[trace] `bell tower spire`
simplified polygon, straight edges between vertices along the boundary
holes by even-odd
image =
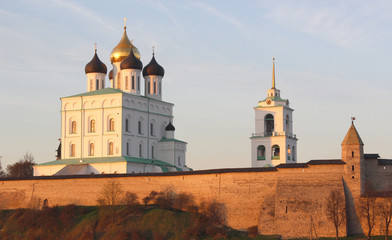
[[[272,89],[275,89],[275,57],[273,57],[273,63],[272,78]]]

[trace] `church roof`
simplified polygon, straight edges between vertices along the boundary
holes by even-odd
[[[166,131],[175,131],[175,128],[171,122],[169,122],[169,123],[165,128]]]
[[[155,58],[154,54],[150,62],[150,63],[145,66],[142,73],[143,73],[143,76],[147,76],[152,75],[162,76],[163,77],[165,72],[163,67],[159,65],[155,59]]]
[[[101,89],[94,91],[87,92],[70,96],[64,97],[63,98],[75,97],[86,96],[90,96],[106,94],[122,93],[122,91],[118,89],[110,88],[103,88],[105,89]]]
[[[86,64],[85,69],[85,73],[94,73],[94,72],[106,74],[107,72],[107,68],[106,66],[99,58],[96,51],[92,59],[89,63]]]
[[[57,160],[40,164],[36,165],[39,166],[60,165],[81,165],[99,163],[127,162],[154,165],[158,166],[171,167],[176,167],[173,165],[160,160],[147,159],[143,158],[139,158],[124,156],[120,156],[122,157],[109,157],[85,158],[79,159],[81,158],[63,159]]]
[[[135,56],[132,49],[131,50],[131,51],[128,56],[128,57],[123,60],[120,65],[121,70],[126,69],[137,69],[142,70],[143,66],[142,62],[137,58]]]
[[[186,142],[176,139],[172,138],[168,138],[164,137],[158,142],[175,142],[186,143]]]
[[[352,124],[345,137],[341,145],[364,145],[353,123]]]

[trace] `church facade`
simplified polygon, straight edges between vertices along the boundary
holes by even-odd
[[[269,167],[276,166],[283,163],[297,163],[297,138],[293,131],[293,110],[289,105],[289,100],[280,98],[280,90],[275,87],[275,63],[273,60],[272,83],[272,88],[267,90],[267,97],[263,100],[259,101],[257,106],[254,107],[255,113],[255,131],[250,138],[251,140],[251,158],[252,167]]]
[[[87,84],[87,92],[79,94],[61,98],[61,141],[58,151],[57,160],[34,166],[34,176],[51,175],[64,175],[87,174],[163,172],[192,170],[186,166],[186,142],[174,138],[173,113],[173,104],[162,100],[162,81],[165,72],[163,67],[156,62],[154,51],[151,61],[143,68],[138,49],[129,40],[124,26],[124,33],[119,43],[112,51],[110,58],[113,68],[109,74],[110,87],[105,88],[105,80],[107,72],[107,68],[98,57],[96,49],[92,60],[86,65],[85,69]],[[145,93],[141,93],[142,85],[141,76],[143,76]]]

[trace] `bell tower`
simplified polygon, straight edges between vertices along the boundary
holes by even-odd
[[[251,140],[251,157],[252,167],[264,167],[275,166],[284,163],[297,163],[297,140],[296,136],[293,132],[293,119],[292,114],[294,110],[289,107],[289,100],[283,99],[280,96],[280,90],[276,88],[275,79],[275,58],[273,58],[272,81],[272,88],[267,90],[267,98],[258,102],[258,106],[254,107],[255,113],[255,131],[250,138]]]

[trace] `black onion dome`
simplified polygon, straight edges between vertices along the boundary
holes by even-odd
[[[173,126],[171,122],[168,122],[170,123],[166,126],[165,130],[168,131],[175,131],[175,127]]]
[[[91,73],[95,72],[102,73],[106,74],[107,73],[107,69],[106,65],[102,62],[100,60],[98,56],[96,50],[93,58],[87,65],[86,63],[85,69],[85,73]]]
[[[143,66],[142,62],[135,56],[132,49],[131,50],[131,51],[127,58],[122,61],[120,65],[121,70],[124,69],[137,69],[142,70]]]
[[[156,75],[161,76],[163,77],[165,72],[163,67],[158,64],[155,59],[154,54],[149,64],[144,67],[143,72],[143,76]]]
[[[113,79],[113,71],[112,69],[109,73],[109,79]]]

